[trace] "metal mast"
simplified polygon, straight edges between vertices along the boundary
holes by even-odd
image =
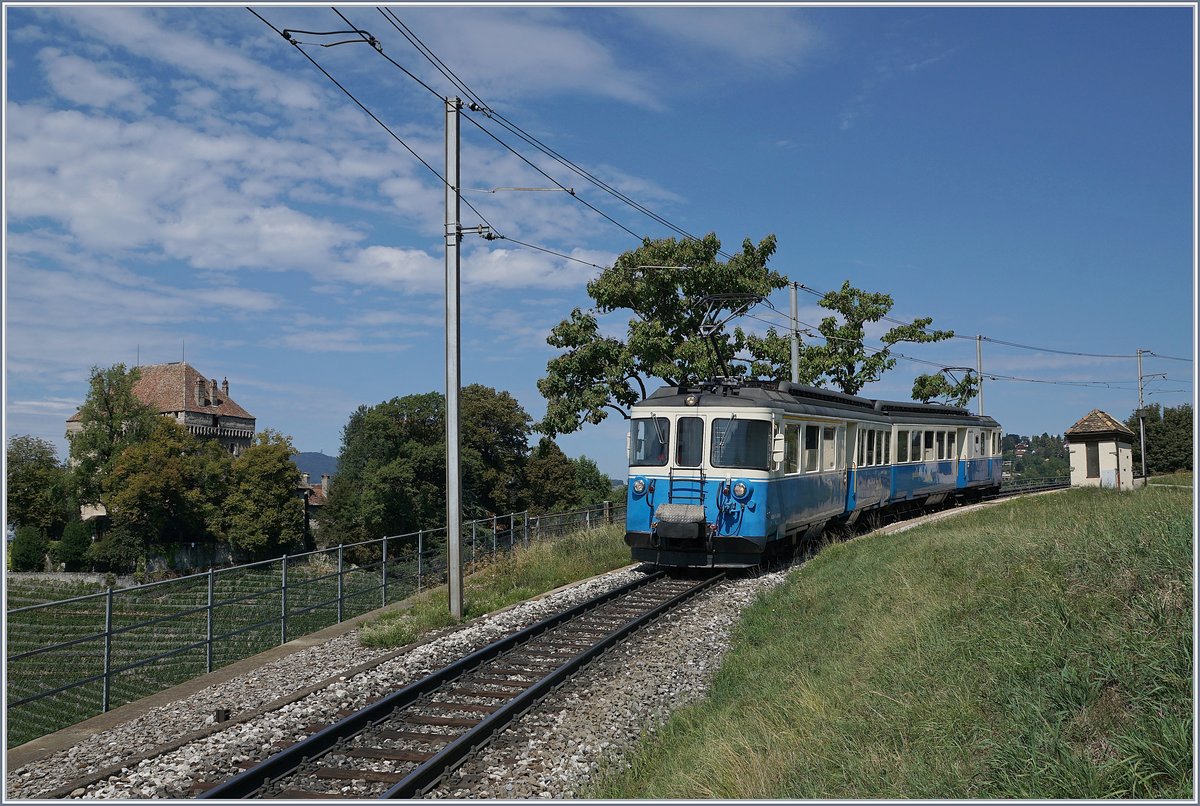
[[[448,560],[449,609],[452,616],[460,619],[463,614],[463,591],[461,545],[461,514],[459,396],[461,380],[460,311],[460,247],[462,235],[460,223],[459,139],[459,114],[462,104],[459,98],[446,98],[445,139],[445,208],[446,214],[445,237],[446,297],[445,353],[446,359],[446,529]]]

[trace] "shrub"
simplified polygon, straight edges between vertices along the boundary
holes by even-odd
[[[71,521],[65,526],[61,540],[52,545],[51,558],[55,563],[63,563],[67,571],[77,571],[84,570],[88,564],[88,553],[92,543],[92,530],[89,524],[79,521]]]
[[[43,570],[45,558],[48,548],[49,541],[44,531],[35,526],[25,525],[17,528],[11,547],[12,569],[19,571],[36,571]]]

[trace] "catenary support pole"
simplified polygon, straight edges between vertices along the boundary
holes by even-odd
[[[982,372],[982,336],[977,334],[977,365],[976,369],[978,381],[978,415],[984,415],[984,378]]]
[[[1138,413],[1140,436],[1140,446],[1141,466],[1143,479],[1146,479],[1146,450],[1144,405],[1143,390],[1143,373],[1142,356],[1144,351],[1140,347],[1137,351],[1138,376]]]
[[[798,286],[798,282],[792,282],[790,289],[791,335],[791,382],[799,384],[799,357]]]
[[[454,618],[462,618],[463,608],[461,545],[461,490],[460,485],[459,394],[461,378],[460,361],[460,246],[459,117],[462,101],[456,98],[446,98],[445,137],[445,212],[446,323],[445,327],[446,355],[446,462],[447,475],[446,490],[447,511],[446,524],[448,567],[449,611]]]

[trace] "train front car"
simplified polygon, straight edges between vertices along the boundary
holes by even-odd
[[[661,389],[633,408],[628,438],[629,460],[626,537],[633,559],[668,566],[747,567],[760,564],[767,540],[768,485],[774,447],[772,410],[767,400],[742,397],[738,388],[667,388]]]

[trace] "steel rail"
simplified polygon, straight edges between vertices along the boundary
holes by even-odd
[[[623,596],[666,575],[660,570],[541,621],[523,630],[498,640],[423,678],[391,694],[362,710],[324,728],[306,739],[280,751],[257,766],[243,772],[197,795],[201,799],[235,799],[246,798],[265,786],[289,773],[306,761],[320,756],[344,739],[354,736],[391,713],[416,701],[423,695],[520,644],[609,601]]]
[[[379,799],[411,798],[420,794],[438,781],[476,748],[514,719],[533,706],[581,668],[634,631],[724,578],[725,574],[721,573],[712,576],[673,597],[611,632],[591,647],[576,655],[506,703],[475,726],[460,736],[383,794]]]

